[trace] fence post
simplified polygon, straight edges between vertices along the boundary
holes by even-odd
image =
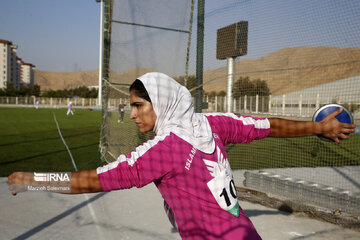
[[[232,112],[236,112],[236,99],[233,99],[233,108]]]
[[[260,96],[256,95],[256,105],[255,112],[258,113],[258,109],[259,101],[258,97]]]
[[[215,112],[217,112],[217,104],[218,100],[217,102],[217,96],[215,96]]]
[[[244,98],[244,113],[248,112],[247,111],[247,95],[245,95]]]
[[[239,97],[239,105],[238,103],[239,109],[239,114],[241,111],[241,97]]]
[[[224,103],[223,108],[224,108],[223,112],[227,111],[226,110],[226,95],[224,98]]]
[[[299,99],[299,115],[301,118],[302,112],[302,94],[300,94]]]
[[[249,96],[250,101],[249,104],[249,112],[252,113],[253,97],[254,96]]]
[[[286,96],[284,93],[282,100],[282,114],[284,117],[285,113],[285,102]]]
[[[18,97],[16,97],[16,105],[18,105]]]
[[[269,95],[268,109],[268,111],[271,115],[272,103],[272,97],[273,96]]]
[[[316,97],[316,109],[318,109],[320,104],[320,94],[318,93]]]

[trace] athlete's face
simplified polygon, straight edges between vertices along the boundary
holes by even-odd
[[[135,123],[139,128],[140,132],[147,132],[153,130],[157,117],[153,108],[152,104],[148,101],[144,99],[137,96],[135,91],[133,89],[130,93],[130,100],[131,110],[130,117]]]

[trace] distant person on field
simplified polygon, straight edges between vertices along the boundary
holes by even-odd
[[[35,106],[36,104],[36,109],[40,108],[39,107],[39,101],[37,99]]]
[[[72,101],[69,101],[68,105],[68,109],[67,114],[68,116],[70,112],[73,116],[74,114],[72,110]]]
[[[232,113],[195,113],[191,94],[186,88],[167,75],[155,72],[145,74],[134,81],[130,88],[130,102],[131,110],[130,117],[142,133],[154,131],[157,136],[137,147],[130,154],[121,154],[117,160],[96,169],[79,171],[71,174],[71,194],[121,190],[133,187],[141,188],[153,182],[166,202],[164,206],[171,222],[177,228],[182,239],[231,240],[235,239],[239,240],[246,239],[257,240],[261,239],[251,221],[244,213],[239,204],[233,176],[225,146],[236,143],[247,143],[267,137],[295,137],[317,135],[323,135],[336,141],[350,138],[343,133],[350,133],[354,132],[355,125],[341,123],[334,117],[342,111],[337,111],[329,115],[320,122],[302,121],[294,121],[277,118],[259,118],[242,115],[238,116]],[[8,177],[8,183],[13,195],[21,191],[16,189],[14,185],[29,184],[33,183],[34,173],[28,172],[16,172]],[[242,161],[250,161],[243,156]],[[115,202],[111,204],[122,204]]]
[[[125,108],[125,104],[119,104],[118,108],[119,116],[120,117],[118,121],[119,122],[123,122],[124,118]]]

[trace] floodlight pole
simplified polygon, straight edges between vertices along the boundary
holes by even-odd
[[[233,98],[233,91],[235,68],[235,58],[239,56],[243,56],[247,54],[248,25],[248,21],[240,21],[217,30],[217,43],[216,58],[220,60],[227,59],[226,96],[225,109],[228,113],[234,111],[233,107],[234,103]]]
[[[226,112],[232,112],[233,108],[233,93],[232,95],[233,88],[234,76],[235,62],[235,58],[233,57],[228,57],[227,60],[227,73],[226,92]]]
[[[104,1],[102,0],[96,0],[96,2],[100,2],[100,28],[99,47],[99,77],[98,94],[97,105],[100,106],[102,106],[102,71],[103,63],[102,65],[103,51],[103,7]]]

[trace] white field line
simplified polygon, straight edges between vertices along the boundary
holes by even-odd
[[[88,204],[87,205],[89,209],[89,211],[91,215],[98,233],[98,239],[104,239],[104,235],[100,227],[99,227],[97,218],[94,210],[92,206],[91,202],[89,202],[89,198],[88,194],[83,194],[84,197]],[[54,120],[56,124],[59,134],[68,152],[72,161],[75,171],[78,171],[77,167],[74,160],[70,150],[65,141],[63,137],[58,123],[54,112],[53,111]]]

